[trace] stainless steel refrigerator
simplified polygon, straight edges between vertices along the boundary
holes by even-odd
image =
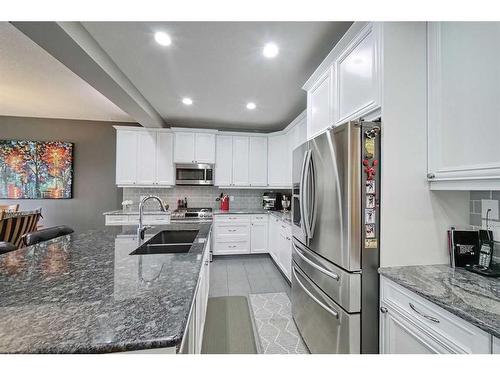
[[[378,353],[379,256],[380,236],[380,144],[381,122],[370,122],[352,121],[328,130],[293,150],[293,167],[292,232],[293,236],[292,271],[292,309],[295,322],[307,346],[312,353]]]

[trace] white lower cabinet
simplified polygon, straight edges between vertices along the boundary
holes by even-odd
[[[250,233],[251,215],[216,215],[214,218],[214,255],[245,254],[250,253],[250,246],[251,238]]]
[[[122,215],[105,215],[105,225],[108,226],[139,225],[139,214],[124,214]],[[147,214],[143,215],[143,224],[148,225],[161,225],[170,224],[170,213],[165,214]]]
[[[381,332],[380,351],[383,354],[422,354],[445,353],[451,353],[448,350],[427,334],[423,329],[411,322],[408,318],[387,306],[381,304],[382,311],[387,311],[380,316],[380,328]]]
[[[263,213],[265,214],[254,214],[216,215],[214,219],[214,255],[226,255],[260,253],[269,253],[274,261],[288,279],[291,280],[291,257],[292,251],[291,232],[291,228],[290,224],[271,214]]]
[[[272,215],[270,215],[269,222],[268,249],[269,253],[274,261],[278,266],[286,277],[291,280],[292,257],[291,226],[287,223]]]
[[[200,354],[202,349],[204,328],[205,324],[208,301],[210,274],[210,263],[209,259],[210,247],[210,237],[207,238],[208,243],[205,252],[196,293],[191,310],[187,326],[182,343],[181,344],[180,353],[185,354]]]
[[[491,352],[491,335],[399,285],[382,276],[381,280],[380,307],[380,353],[388,354],[458,353],[462,354],[467,353],[487,354]]]
[[[251,222],[251,253],[266,253],[268,250],[268,217],[267,213],[262,215],[252,215]]]

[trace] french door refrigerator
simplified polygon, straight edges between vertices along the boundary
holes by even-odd
[[[380,142],[381,122],[352,121],[328,130],[293,150],[292,242],[293,246],[292,261],[292,310],[294,319],[303,339],[312,353],[378,353],[379,256],[380,234],[379,228],[380,216]]]

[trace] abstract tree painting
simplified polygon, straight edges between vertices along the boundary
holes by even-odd
[[[66,142],[52,142],[7,140],[0,140],[0,198],[25,199],[63,199],[72,198],[72,178],[73,144]]]

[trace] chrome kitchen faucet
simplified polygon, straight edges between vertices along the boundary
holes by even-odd
[[[161,211],[166,212],[168,208],[168,204],[167,207],[166,207],[158,196],[150,195],[145,197],[141,200],[141,201],[139,205],[139,222],[138,226],[137,231],[138,242],[140,243],[144,238],[145,231],[150,228],[152,227],[148,225],[144,226],[143,225],[143,207],[146,201],[150,200],[148,199],[153,199],[157,200],[160,205],[160,207]]]

